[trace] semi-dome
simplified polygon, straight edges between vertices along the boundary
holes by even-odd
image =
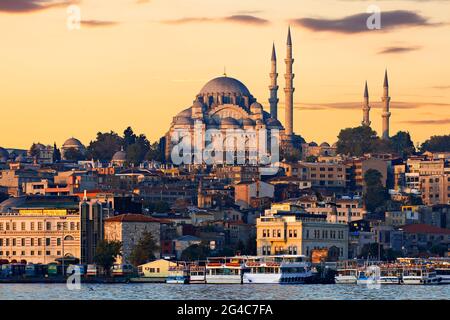
[[[73,137],[68,139],[64,142],[63,147],[70,148],[83,148],[84,146],[79,140]]]
[[[200,92],[200,95],[228,93],[235,94],[239,96],[251,96],[250,92],[244,84],[238,80],[230,77],[222,76],[224,77],[219,77],[211,80],[207,83],[203,87]]]
[[[239,122],[235,119],[230,117],[225,117],[227,118],[223,118],[220,123],[221,123],[222,126],[239,126]]]
[[[313,141],[308,144],[310,147],[317,147],[318,146],[316,142]]]
[[[320,147],[330,147],[330,145],[326,142],[324,142],[320,144]]]
[[[123,151],[123,147],[120,151],[118,151],[113,155],[112,160],[113,161],[126,161],[126,153],[127,152]]]
[[[270,127],[274,127],[278,128],[282,127],[282,125],[279,120],[278,120],[274,118],[269,118],[266,122],[267,126]]]
[[[192,112],[191,108],[188,108],[184,110],[177,114],[176,117],[185,117],[190,118],[192,116]]]

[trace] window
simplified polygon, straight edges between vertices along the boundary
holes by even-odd
[[[34,229],[35,224],[36,223],[32,222],[30,224],[30,230],[33,231]]]
[[[30,238],[30,245],[33,246],[34,246],[34,238]]]
[[[13,222],[12,225],[12,230],[15,231],[16,229],[16,222]]]
[[[46,238],[46,246],[50,246],[51,242],[51,239],[50,238]]]
[[[46,222],[46,230],[51,230],[51,222]]]
[[[6,230],[9,231],[10,229],[10,223],[8,222],[6,222],[5,227],[6,225]]]
[[[57,238],[57,246],[60,246],[61,244],[61,238]]]
[[[48,256],[52,254],[51,253],[50,251],[46,251],[46,255]]]
[[[25,222],[21,222],[21,230],[24,231],[25,229]]]
[[[21,246],[25,246],[25,238],[22,238],[21,241]]]
[[[43,223],[42,222],[38,222],[38,230],[41,231],[42,231],[43,227]]]

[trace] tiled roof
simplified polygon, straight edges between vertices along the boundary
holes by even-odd
[[[411,224],[409,225],[405,225],[403,228],[404,231],[408,233],[420,233],[427,234],[425,233],[432,234],[450,234],[450,230],[448,229],[441,228],[430,225],[424,224]]]
[[[112,217],[108,218],[103,221],[108,222],[142,222],[165,223],[166,221],[162,219],[159,219],[147,216],[140,214],[122,214]]]

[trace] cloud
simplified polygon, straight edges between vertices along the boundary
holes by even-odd
[[[223,22],[237,23],[251,25],[266,25],[270,23],[268,20],[254,16],[241,14],[242,15],[233,15],[225,17],[214,18],[198,17],[188,17],[172,20],[165,20],[160,22],[167,24],[175,25],[193,23],[202,23],[206,22],[210,23]]]
[[[362,109],[363,102],[342,102],[338,103],[294,103],[294,108],[302,110],[327,110],[331,109],[344,110],[357,110]],[[449,103],[420,102],[419,102],[395,102],[391,102],[390,109],[415,109],[429,107],[450,107]],[[384,103],[380,102],[371,102],[370,104],[372,109],[381,109]]]
[[[416,125],[445,125],[450,124],[450,118],[445,118],[447,119],[437,119],[419,120],[415,120],[401,121],[401,123]]]
[[[313,31],[322,32],[330,32],[350,34],[366,32],[367,31],[390,31],[397,28],[404,27],[415,27],[420,26],[425,27],[442,25],[439,23],[433,23],[429,21],[429,19],[413,11],[401,10],[397,10],[393,11],[389,11],[381,12],[381,30],[369,30],[367,27],[367,20],[373,13],[364,13],[352,15],[337,19],[313,18],[302,18],[291,20],[291,22],[295,25],[303,27]]]
[[[430,88],[441,90],[446,90],[450,89],[450,85],[442,85],[438,86],[434,86]]]
[[[83,20],[82,19],[81,24],[83,27],[91,28],[106,27],[116,26],[115,25],[119,24],[119,22],[113,21],[95,20]]]
[[[75,3],[77,3],[80,1],[66,0],[0,0],[0,12],[15,13],[25,13],[34,12],[51,8],[56,7],[64,6]]]
[[[422,48],[419,46],[402,47],[396,46],[389,46],[391,47],[386,47],[377,53],[380,54],[398,54],[405,53],[413,51],[419,50]]]

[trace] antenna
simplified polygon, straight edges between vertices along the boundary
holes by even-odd
[[[224,77],[227,77],[226,68],[226,66],[224,66],[224,74],[223,72]]]

